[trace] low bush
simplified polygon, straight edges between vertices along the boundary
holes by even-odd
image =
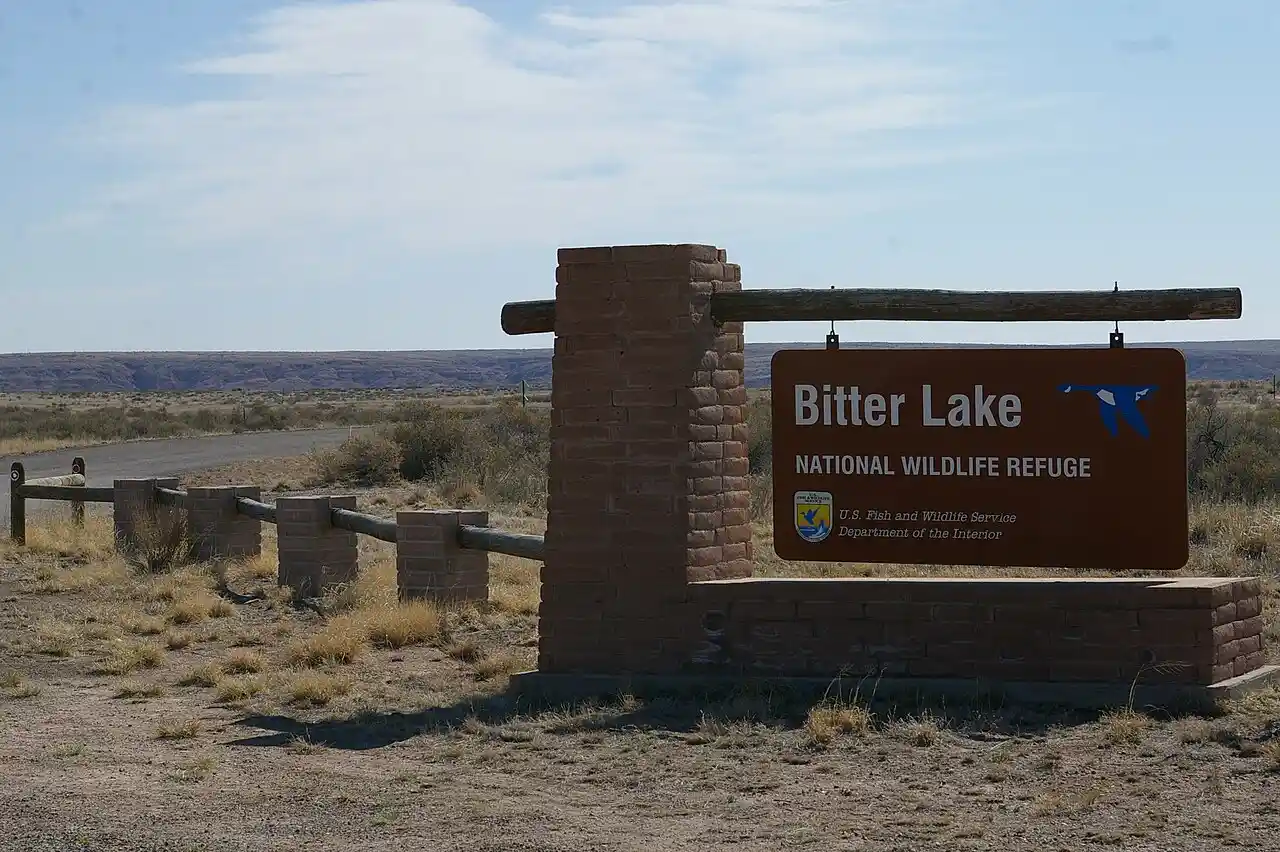
[[[1188,409],[1188,443],[1189,487],[1194,496],[1249,503],[1257,503],[1280,496],[1280,410],[1273,407],[1224,406],[1213,389],[1203,389],[1190,401]]]
[[[550,438],[549,412],[522,408],[517,404],[501,404],[477,410],[453,410],[430,404],[418,404],[400,412],[409,419],[393,424],[372,437],[352,437],[335,449],[316,454],[316,473],[319,483],[388,484],[399,479],[428,482],[467,503],[483,495],[499,503],[541,506],[545,500]]]

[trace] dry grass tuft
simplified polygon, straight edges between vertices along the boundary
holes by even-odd
[[[943,728],[941,721],[926,712],[917,718],[905,721],[897,726],[899,735],[907,742],[918,747],[931,747],[940,742]]]
[[[364,627],[369,640],[377,647],[397,648],[426,642],[439,638],[446,626],[445,615],[439,607],[432,602],[419,600],[404,603],[394,607],[364,610],[366,621]]]
[[[291,664],[312,667],[336,664],[348,664],[356,660],[367,650],[368,640],[364,622],[348,615],[333,618],[319,631],[298,641],[289,649],[288,658]]]
[[[360,571],[356,579],[329,592],[326,596],[326,611],[337,613],[350,612],[355,610],[392,608],[398,604],[398,589],[394,553],[379,552]]]
[[[306,755],[318,754],[323,752],[328,748],[322,743],[317,743],[312,741],[304,735],[291,738],[287,747],[290,752],[295,754]]]
[[[1173,732],[1180,743],[1189,744],[1208,742],[1214,737],[1214,725],[1208,720],[1196,718],[1189,718],[1176,721],[1173,726]]]
[[[42,594],[60,594],[119,584],[128,577],[128,570],[123,561],[113,554],[100,558],[73,555],[59,556],[53,558],[74,560],[71,566],[40,565],[36,567],[34,580],[31,587],[31,591]]]
[[[163,663],[166,651],[157,644],[146,642],[116,642],[113,647],[111,655],[95,672],[100,674],[123,675],[141,669],[156,668]]]
[[[538,613],[540,598],[539,566],[529,561],[502,555],[494,555],[491,559],[490,586],[490,599],[497,610],[518,615],[534,616]]]
[[[34,683],[26,682],[19,673],[11,671],[0,674],[0,687],[3,691],[5,696],[12,699],[26,699],[38,696],[41,691],[40,687]]]
[[[121,622],[121,627],[130,633],[147,636],[153,636],[165,633],[167,624],[164,620],[153,616],[142,615],[127,617]]]
[[[502,676],[508,676],[520,670],[522,666],[522,661],[520,657],[510,652],[488,653],[473,664],[475,678],[480,681],[487,681]]]
[[[61,658],[70,657],[78,647],[80,640],[79,635],[66,625],[58,623],[39,625],[35,631],[33,649],[39,653]]]
[[[1110,745],[1133,744],[1141,744],[1153,722],[1148,716],[1126,709],[1102,715],[1100,720],[1103,726],[1102,734],[1104,743]]]
[[[225,679],[217,685],[216,700],[223,703],[230,703],[248,700],[261,692],[264,687],[263,679],[259,677],[239,677]]]
[[[483,650],[472,638],[452,643],[446,648],[446,653],[451,657],[463,662],[471,663],[480,659],[485,655]]]
[[[203,728],[202,722],[197,718],[192,718],[186,720],[166,722],[158,726],[155,732],[156,739],[165,740],[184,740],[197,738]]]
[[[88,569],[78,576],[88,578],[99,572],[110,579],[127,577],[127,568],[115,551],[114,524],[109,516],[92,515],[87,517],[82,528],[75,525],[66,517],[50,518],[38,524],[28,523],[25,548],[14,545],[5,537],[0,543],[0,556],[14,559],[22,555],[73,560],[76,564],[75,569]]]
[[[135,519],[134,541],[124,556],[131,566],[140,572],[151,575],[168,573],[179,567],[189,554],[189,544],[186,513],[181,511],[159,511]]]
[[[830,745],[842,735],[851,734],[864,735],[871,731],[871,716],[867,709],[861,705],[842,702],[831,702],[814,706],[807,715],[804,728],[807,742],[814,747],[824,748]]]
[[[131,700],[161,697],[165,694],[164,688],[158,684],[131,683],[120,686],[112,696],[117,699],[127,699]]]
[[[183,632],[170,630],[165,635],[165,645],[170,650],[180,650],[184,649],[190,645],[192,641],[191,635]]]
[[[324,706],[336,698],[349,693],[351,686],[350,681],[342,677],[316,672],[300,672],[286,684],[286,692],[290,704],[306,706]]]
[[[265,541],[261,552],[255,556],[241,561],[238,566],[238,575],[250,579],[263,581],[276,579],[278,575],[278,554],[274,548],[268,548]]]
[[[242,649],[236,649],[229,653],[222,663],[220,668],[225,672],[231,674],[249,674],[261,672],[266,666],[266,661],[260,652]]]
[[[193,783],[205,780],[217,769],[217,759],[211,755],[205,755],[184,765],[182,769],[176,776],[176,780]]]
[[[33,698],[41,695],[41,687],[34,683],[26,682],[4,690],[4,694],[8,697],[16,700]]]
[[[169,612],[168,618],[171,623],[177,625],[185,625],[194,624],[209,618],[222,618],[234,614],[234,607],[226,600],[210,592],[201,590],[175,600]]]
[[[178,685],[183,686],[212,687],[217,686],[223,679],[225,675],[220,665],[216,663],[207,663],[193,669],[178,680]]]

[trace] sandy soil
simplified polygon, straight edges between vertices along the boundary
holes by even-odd
[[[228,566],[196,566],[149,578],[113,556],[104,521],[92,518],[84,533],[53,523],[32,530],[29,549],[0,548],[0,850],[574,850],[1075,850],[1114,847],[1136,850],[1280,849],[1280,692],[1261,693],[1210,718],[1172,718],[1121,709],[1098,717],[1074,717],[1007,708],[818,706],[748,693],[699,703],[645,702],[626,696],[599,706],[536,708],[514,706],[502,696],[509,673],[531,667],[536,651],[537,565],[495,557],[490,605],[458,611],[405,611],[387,598],[394,574],[387,550],[368,542],[360,583],[332,601],[329,616],[289,603],[274,590],[271,546],[260,560]],[[381,512],[428,497],[409,488],[365,494],[360,504]],[[536,531],[541,520],[516,512],[497,518],[503,527]],[[298,476],[297,462],[281,462],[267,473],[286,481]],[[233,467],[209,478],[243,476]]]

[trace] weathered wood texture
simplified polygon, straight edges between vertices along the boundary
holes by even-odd
[[[982,292],[896,289],[792,290],[748,290],[713,294],[711,313],[720,322],[864,320],[887,321],[1010,322],[1176,321],[1239,318],[1242,314],[1242,294],[1238,288],[1108,291]],[[553,332],[555,324],[555,300],[507,303],[502,309],[502,328],[510,335]]]
[[[47,477],[25,480],[24,487],[37,486],[76,487],[85,487],[85,477],[81,474],[68,474],[66,475]]]
[[[504,305],[501,312],[501,326],[505,333],[512,335],[553,332],[555,323],[555,299],[547,300],[512,302]]]
[[[159,505],[181,508],[186,506],[186,493],[179,490],[162,487],[156,488],[155,502]]]
[[[84,527],[85,513],[84,499],[74,499],[71,504],[71,508],[73,525],[80,527]],[[86,466],[83,457],[74,457],[72,464],[72,473],[86,476]],[[109,499],[110,502],[114,502],[113,489],[112,495]]]
[[[48,485],[32,480],[21,486],[21,496],[25,499],[35,499],[82,503],[88,502],[101,503],[109,503],[114,501],[114,489],[110,487],[95,487],[64,485]]]
[[[10,537],[13,542],[21,545],[25,545],[25,500],[22,495],[21,490],[25,482],[25,468],[20,462],[14,462],[11,467],[10,484],[10,512],[11,528]]]
[[[260,521],[273,524],[277,523],[276,509],[274,505],[264,503],[248,498],[236,498],[236,508],[238,513]]]
[[[26,480],[24,465],[16,461],[11,465],[10,484],[10,537],[13,542],[24,546],[26,527],[25,502],[28,498],[71,502],[72,523],[77,526],[84,526],[84,502],[113,502],[113,488],[85,488],[85,464],[83,458],[77,457],[72,461],[72,474]]]
[[[370,536],[386,542],[397,543],[396,521],[383,519],[346,509],[336,508],[331,510],[332,526],[349,531]]]
[[[457,536],[459,545],[464,548],[505,554],[540,561],[544,559],[545,544],[543,536],[511,533],[484,527],[461,525]]]

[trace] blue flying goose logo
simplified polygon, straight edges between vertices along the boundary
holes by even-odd
[[[1145,438],[1150,438],[1150,430],[1137,403],[1157,391],[1157,385],[1080,385],[1064,384],[1058,387],[1063,393],[1082,392],[1092,395],[1098,401],[1101,419],[1112,436],[1118,435],[1121,420],[1128,424],[1135,432]]]

